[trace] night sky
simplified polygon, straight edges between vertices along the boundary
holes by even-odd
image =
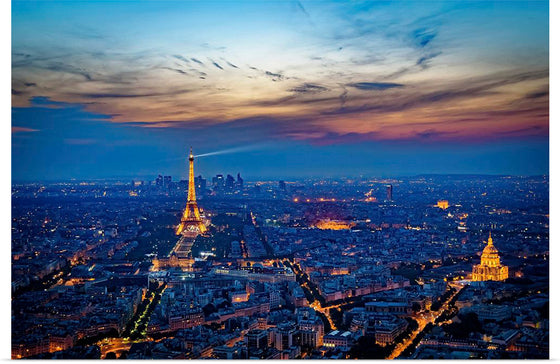
[[[12,180],[42,180],[116,178],[151,178],[159,173],[186,178],[186,155],[191,144],[196,154],[233,149],[229,152],[196,159],[196,174],[238,173],[250,178],[285,178],[335,176],[395,176],[436,173],[548,175],[549,97],[548,1],[357,2],[130,2],[50,2],[12,1]]]

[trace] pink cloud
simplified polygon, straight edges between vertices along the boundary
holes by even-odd
[[[33,132],[40,131],[36,129],[32,129],[30,128],[13,126],[12,129],[12,134],[13,134],[21,132]]]

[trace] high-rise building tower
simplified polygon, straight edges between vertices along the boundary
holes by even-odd
[[[223,175],[219,174],[212,178],[212,183],[214,191],[215,190],[219,190],[223,189],[225,185],[225,181],[224,180]]]
[[[206,179],[204,179],[200,174],[199,176],[195,178],[195,184],[196,188],[198,191],[200,197],[200,194],[204,195],[206,188]]]
[[[387,195],[386,198],[388,201],[392,201],[393,199],[393,186],[391,185],[387,185],[386,188],[387,189],[386,191]]]
[[[229,174],[228,174],[225,181],[225,185],[226,189],[231,191],[232,190],[234,189],[235,179]]]
[[[172,181],[172,177],[170,176],[164,176],[163,179],[163,187],[167,189],[169,189],[171,185]]]
[[[244,181],[241,177],[239,172],[237,175],[237,189],[242,191],[244,186]]]
[[[186,206],[180,223],[176,231],[176,235],[187,235],[191,236],[206,232],[206,226],[203,224],[197,204],[196,197],[194,175],[194,158],[191,147],[189,158],[189,168],[188,191],[188,197]]]

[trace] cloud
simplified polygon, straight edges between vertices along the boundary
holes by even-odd
[[[58,101],[53,100],[46,96],[35,96],[30,99],[30,103],[33,107],[37,106],[55,109],[66,108],[73,108],[71,107],[81,108],[82,105],[66,102]]]
[[[348,92],[346,88],[344,88],[342,93],[339,95],[340,105],[340,109],[343,109],[345,105],[348,98]]]
[[[416,88],[414,92],[410,94],[403,94],[399,96],[392,95],[390,100],[384,99],[378,99],[377,101],[337,110],[328,111],[327,114],[334,114],[341,113],[346,114],[371,111],[382,112],[400,112],[411,109],[434,105],[450,101],[456,101],[462,99],[472,99],[483,96],[489,96],[498,93],[494,90],[500,87],[519,83],[527,81],[548,79],[548,69],[543,69],[534,71],[513,73],[514,72],[502,72],[476,79],[460,80],[446,87],[439,87],[435,90],[426,89],[420,91]],[[363,89],[368,90],[368,85]]]
[[[315,23],[313,22],[311,17],[309,13],[304,6],[300,1],[295,1],[294,5],[296,15],[303,14],[304,17],[307,23],[313,27],[316,27]]]
[[[14,56],[26,58],[30,58],[31,56],[30,54],[18,52],[14,52],[13,55]]]
[[[93,79],[90,73],[82,68],[71,65],[66,63],[60,62],[52,62],[46,65],[45,69],[53,71],[66,73],[78,75],[82,76],[88,81],[92,81]]]
[[[216,67],[221,70],[223,70],[223,67],[222,67],[216,62],[212,60],[211,59],[212,64]]]
[[[190,64],[190,61],[184,57],[180,55],[175,55],[171,56],[173,57],[184,62],[188,64]]]
[[[549,96],[549,91],[547,90],[549,89],[545,90],[529,93],[525,95],[525,98],[530,99],[537,99]]]
[[[429,67],[429,61],[440,55],[443,52],[432,52],[434,53],[430,53],[419,58],[418,59],[416,62],[416,66],[420,66],[423,69],[425,69]]]
[[[455,131],[450,132],[444,131],[440,131],[433,129],[428,129],[423,131],[414,133],[416,136],[421,139],[435,139],[440,140],[442,136],[443,137],[447,137],[458,133]]]
[[[282,74],[278,73],[274,73],[269,71],[265,71],[264,74],[269,77],[274,81],[280,81],[284,79],[284,77]]]
[[[239,67],[233,64],[228,61],[225,62],[231,67],[234,68],[239,69]]]
[[[359,82],[357,83],[346,84],[348,86],[356,88],[360,90],[386,90],[386,89],[402,87],[405,85],[401,84],[395,83],[373,82]]]
[[[248,65],[248,68],[254,71],[257,71],[261,73],[268,78],[269,78],[273,81],[281,81],[285,79],[289,79],[286,77],[280,72],[274,72],[266,70],[260,69],[256,67]],[[248,77],[251,78],[251,76]]]
[[[189,74],[187,72],[180,69],[169,67],[162,67],[162,69],[166,69],[180,74],[188,76]]]
[[[544,124],[548,91],[540,87],[548,83],[548,68],[539,74],[524,74],[520,70],[538,72],[537,62],[526,65],[520,60],[520,69],[497,74],[483,66],[473,71],[459,57],[466,54],[463,44],[454,44],[457,29],[434,7],[401,5],[419,11],[393,14],[395,7],[390,4],[324,4],[294,2],[286,6],[288,27],[280,21],[274,32],[264,29],[257,37],[273,36],[269,42],[256,43],[253,35],[237,43],[233,36],[220,38],[228,47],[213,48],[213,32],[195,39],[174,37],[152,49],[142,49],[142,40],[133,48],[122,42],[114,46],[100,47],[92,43],[79,47],[71,42],[66,46],[32,47],[20,42],[14,46],[13,62],[12,103],[17,106],[28,106],[31,97],[41,95],[54,100],[83,105],[88,111],[108,115],[116,123],[133,122],[163,128],[203,120],[211,127],[246,118],[262,118],[281,131],[280,137],[316,138],[329,134],[329,140],[349,140],[357,135],[373,138],[442,138],[451,136],[447,123],[460,122],[463,128],[485,128],[478,123],[503,124],[505,130],[520,129],[518,112],[532,122]],[[315,28],[307,25],[308,11],[320,15]],[[499,120],[487,120],[498,111],[503,113]],[[484,61],[497,59],[495,55],[482,54]],[[301,37],[302,44],[290,44],[294,36]],[[474,134],[473,130],[461,130],[460,135]],[[416,123],[417,127],[407,130],[406,123]],[[294,128],[292,123],[301,123],[301,128]],[[59,107],[51,102],[44,107]],[[226,28],[215,30],[221,35]],[[274,123],[287,123],[282,128]]]
[[[440,51],[436,52],[433,52],[420,56],[412,66],[402,67],[395,71],[382,78],[384,79],[393,79],[404,76],[404,75],[416,73],[428,69],[431,65],[431,60],[432,60],[443,53]]]
[[[310,18],[310,16],[306,9],[305,8],[300,1],[296,1],[296,4],[299,10],[308,18]]]
[[[188,69],[191,71],[198,74],[199,76],[203,76],[203,77],[207,76],[207,73],[203,72],[193,68],[190,68],[192,69]]]
[[[75,66],[66,61],[69,55],[62,55],[54,56],[50,55],[34,56],[27,54],[21,59],[12,59],[12,69],[23,69],[27,67],[31,67],[48,71],[64,73],[81,76],[88,81],[94,80],[90,72],[83,68]],[[29,82],[27,83],[36,84],[33,82]],[[18,52],[13,54],[19,54]]]
[[[189,125],[196,120],[205,120],[209,126],[230,123],[239,118],[269,118],[270,123],[286,123],[277,136],[287,138],[308,136],[310,140],[330,132],[330,143],[338,135],[348,135],[340,140],[348,140],[357,134],[370,138],[419,139],[457,138],[475,132],[463,130],[454,137],[447,128],[446,121],[477,124],[492,118],[490,111],[501,111],[505,114],[496,122],[504,124],[513,119],[518,120],[517,112],[527,118],[532,118],[537,123],[544,123],[546,111],[544,104],[530,110],[503,90],[509,86],[537,80],[542,84],[548,84],[548,69],[539,69],[527,72],[510,71],[460,79],[396,82],[384,81],[382,75],[371,81],[363,81],[362,74],[325,70],[324,74],[308,81],[295,68],[290,68],[290,78],[281,71],[274,72],[253,66],[245,67],[238,72],[224,72],[222,80],[212,76],[225,69],[211,67],[206,73],[192,68],[186,71],[176,67],[170,57],[162,56],[156,64],[146,63],[144,72],[141,68],[113,74],[110,69],[101,71],[93,68],[96,82],[81,81],[70,88],[47,89],[42,79],[20,77],[13,89],[22,92],[24,83],[41,85],[38,91],[47,96],[57,95],[50,100],[68,100],[85,106],[88,110],[109,115],[112,120],[120,122],[141,121],[138,125],[165,127],[181,124]],[[416,64],[426,65],[440,52],[425,52]],[[475,111],[474,105],[461,109],[459,103],[480,98]],[[403,120],[418,121],[418,128],[403,132],[407,128]],[[538,96],[548,88],[537,88],[524,99]],[[262,78],[285,81],[277,84],[262,82]],[[260,75],[244,83],[238,81],[252,74]],[[174,77],[163,69],[184,75],[187,79]],[[520,129],[516,125],[505,126],[503,130]],[[60,106],[50,101],[45,106],[51,108]],[[430,120],[445,121],[440,124],[431,124]],[[302,124],[300,128],[292,127],[295,122]],[[35,98],[33,104],[40,104],[40,98]],[[205,78],[209,81],[199,81],[197,77]],[[246,97],[248,90],[254,97]],[[13,98],[28,96],[16,94]],[[340,83],[345,77],[349,81]],[[186,79],[189,87],[184,87]],[[226,64],[227,60],[220,58]]]
[[[201,65],[203,65],[205,64],[201,61],[195,58],[191,58],[191,60]]]
[[[24,132],[35,132],[39,131],[38,129],[34,129],[25,127],[12,126],[11,130],[13,135],[14,134]]]
[[[383,77],[383,79],[394,79],[402,76],[406,74],[410,73],[414,71],[415,67],[402,67],[396,71],[389,74]]]
[[[297,93],[308,94],[313,94],[321,92],[328,91],[328,88],[318,85],[310,83],[305,83],[291,89],[290,91]]]
[[[81,95],[84,97],[89,98],[99,99],[106,98],[139,98],[157,96],[159,95],[154,93],[150,94],[128,94],[108,93],[86,93]]]
[[[536,134],[537,135],[547,135],[548,133],[548,128],[545,129],[542,125],[533,125],[527,127],[513,130],[501,131],[499,133],[500,135],[505,136],[511,136],[515,135],[516,136],[520,135],[523,136]]]
[[[423,48],[430,44],[436,36],[437,35],[437,31],[435,29],[431,29],[426,27],[422,27],[414,30],[411,35],[414,43],[418,46],[418,47]]]

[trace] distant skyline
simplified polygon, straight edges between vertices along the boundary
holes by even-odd
[[[549,173],[549,17],[547,1],[449,2],[238,2],[52,2],[12,1],[12,180],[43,180],[129,178],[165,174],[180,178],[187,177],[186,155],[191,144],[197,155],[236,147],[241,151],[196,159],[196,173],[208,177],[220,173],[267,178],[360,176],[401,176],[423,174],[490,174],[537,175]]]

